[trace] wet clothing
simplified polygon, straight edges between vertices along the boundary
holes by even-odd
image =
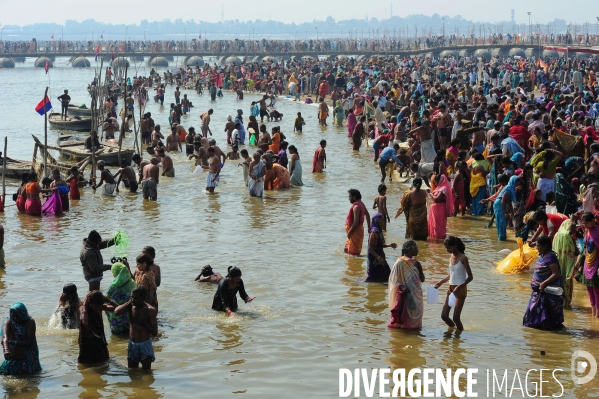
[[[240,280],[239,283],[235,289],[231,289],[229,280],[226,278],[219,282],[217,290],[214,296],[212,307],[213,310],[225,311],[227,307],[233,312],[237,311],[238,307],[237,298],[236,296],[238,291],[241,298],[247,303],[249,297],[244,288],[243,280]]]

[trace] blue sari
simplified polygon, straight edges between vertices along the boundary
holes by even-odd
[[[550,267],[551,264],[560,264],[554,251],[550,253],[539,257],[537,261],[531,283],[532,291],[527,309],[523,318],[523,326],[547,330],[555,330],[563,327],[564,316],[563,311],[564,295],[559,296],[540,291],[540,284],[552,275]],[[563,288],[563,280],[561,274],[549,286]]]
[[[502,205],[502,199],[507,194],[512,202],[516,200],[516,189],[515,184],[518,179],[518,176],[512,176],[506,186],[502,190],[496,199],[493,204],[493,208],[495,216],[498,238],[501,242],[507,240],[507,218],[504,212]]]

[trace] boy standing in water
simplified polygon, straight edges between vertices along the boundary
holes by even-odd
[[[152,336],[156,336],[158,331],[156,313],[156,309],[145,302],[146,294],[146,287],[137,285],[132,291],[130,300],[124,304],[119,306],[115,310],[115,315],[121,315],[126,313],[129,315],[130,325],[129,340],[127,354],[129,368],[138,368],[140,362],[143,369],[147,370],[151,368],[151,363],[155,361],[154,351],[152,345]]]
[[[301,116],[301,112],[299,112],[298,111],[297,116],[294,122],[294,132],[302,133],[302,129],[305,124],[303,117]]]
[[[382,216],[381,225],[381,229],[386,232],[386,226],[387,222],[390,222],[390,219],[386,205],[386,193],[387,187],[383,184],[379,184],[378,191],[379,195],[374,199],[373,209],[377,209]]]

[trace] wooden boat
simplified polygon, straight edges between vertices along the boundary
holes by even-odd
[[[68,115],[74,116],[87,117],[91,117],[91,109],[85,108],[80,108],[77,106],[73,104],[69,104],[68,109]]]
[[[88,136],[67,135],[67,134],[58,136],[56,147],[47,146],[50,149],[55,149],[60,152],[61,156],[68,159],[73,162],[80,162],[91,156],[91,152],[85,148],[85,141]],[[101,143],[101,148],[96,151],[96,160],[103,160],[107,166],[119,166],[119,154],[118,143],[116,140]],[[135,151],[134,147],[126,146],[122,146],[121,149],[120,157],[130,162]]]
[[[32,163],[30,162],[15,159],[6,157],[1,160],[7,162],[6,167],[6,178],[16,179],[20,180],[23,173],[30,173],[32,170]],[[0,164],[0,171],[3,171],[3,166]]]
[[[82,118],[73,116],[69,116],[65,119],[61,118],[61,113],[50,113],[48,117],[48,121],[52,127],[68,130],[81,131],[85,131],[90,132],[92,123],[91,118]]]

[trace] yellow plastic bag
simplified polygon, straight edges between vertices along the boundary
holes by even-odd
[[[531,248],[528,244],[524,244],[522,238],[517,238],[517,241],[519,248],[511,253],[505,258],[497,264],[496,271],[505,274],[515,274],[527,271],[538,255],[538,250],[535,248]]]

